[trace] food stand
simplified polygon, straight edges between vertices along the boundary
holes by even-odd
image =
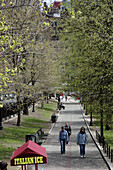
[[[14,151],[14,152],[11,158],[11,166],[22,166],[22,170],[26,170],[26,165],[35,165],[35,170],[38,170],[38,164],[42,164],[47,163],[47,161],[46,148],[43,147],[30,140],[23,145]]]

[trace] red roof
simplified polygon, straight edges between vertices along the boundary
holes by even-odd
[[[59,8],[60,9],[61,2],[59,2],[55,1],[53,4],[54,9],[55,8]]]
[[[43,158],[43,163],[47,163],[47,161],[46,148],[43,147],[37,144],[30,140],[23,145],[14,151],[14,152],[11,158],[11,164],[13,167],[14,163],[14,159],[16,158],[20,158],[35,157],[42,156]]]

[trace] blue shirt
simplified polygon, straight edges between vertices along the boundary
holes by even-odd
[[[68,138],[68,134],[66,130],[62,131],[60,131],[59,134],[59,141],[63,139],[65,139],[67,142]]]
[[[88,135],[85,133],[81,134],[80,131],[77,135],[76,142],[79,144],[84,144],[88,143]]]

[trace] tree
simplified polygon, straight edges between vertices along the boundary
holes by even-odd
[[[11,90],[16,93],[17,98],[18,114],[18,118],[17,125],[20,126],[21,116],[20,111],[24,105],[25,109],[24,110],[28,115],[27,108],[27,103],[29,99],[33,102],[37,99],[38,93],[50,92],[53,91],[58,81],[58,60],[54,51],[54,44],[51,48],[51,41],[47,41],[47,37],[49,37],[48,29],[49,23],[45,23],[45,16],[43,16],[40,10],[40,4],[35,1],[30,2],[24,1],[24,3],[20,2],[21,1],[16,1],[16,3],[10,3],[9,1],[5,3],[3,9],[4,11],[5,19],[10,26],[8,32],[9,36],[9,45],[6,46],[7,51],[5,51],[4,56],[6,56],[6,61],[8,65],[7,70],[8,75],[11,79],[11,83],[9,87],[9,91],[11,92]]]
[[[74,16],[70,15],[67,19],[66,23],[63,30],[63,37],[66,41],[66,43],[70,53],[66,57],[70,61],[75,61],[68,64],[71,70],[65,68],[66,75],[75,75],[73,80],[67,78],[69,82],[68,84],[73,86],[73,81],[75,85],[73,90],[78,91],[82,94],[83,100],[88,102],[89,103],[90,99],[89,94],[93,94],[93,105],[97,99],[102,107],[102,114],[110,117],[107,122],[107,126],[111,121],[111,115],[109,111],[109,107],[112,102],[111,97],[111,93],[113,85],[112,80],[113,79],[112,68],[113,63],[112,60],[112,49],[111,51],[113,45],[112,40],[112,32],[113,28],[112,19],[113,19],[112,12],[112,7],[113,5],[111,1],[91,1],[93,0],[87,1],[87,0],[83,2],[77,1],[73,4]],[[106,116],[103,116],[103,120],[106,120]],[[112,111],[112,107],[110,107],[111,113]],[[106,100],[109,103],[109,104],[106,104]],[[87,101],[88,97],[89,98],[89,102]],[[106,113],[104,110],[106,107]],[[74,68],[73,66],[74,63]]]

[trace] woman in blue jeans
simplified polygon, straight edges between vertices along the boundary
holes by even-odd
[[[88,143],[88,136],[85,131],[85,128],[83,127],[81,127],[80,131],[77,135],[76,141],[78,146],[79,143],[80,149],[80,155],[82,158],[85,157],[85,144]]]
[[[59,133],[59,139],[61,146],[61,154],[65,154],[65,144],[68,140],[68,134],[63,125],[61,128],[61,131]]]

